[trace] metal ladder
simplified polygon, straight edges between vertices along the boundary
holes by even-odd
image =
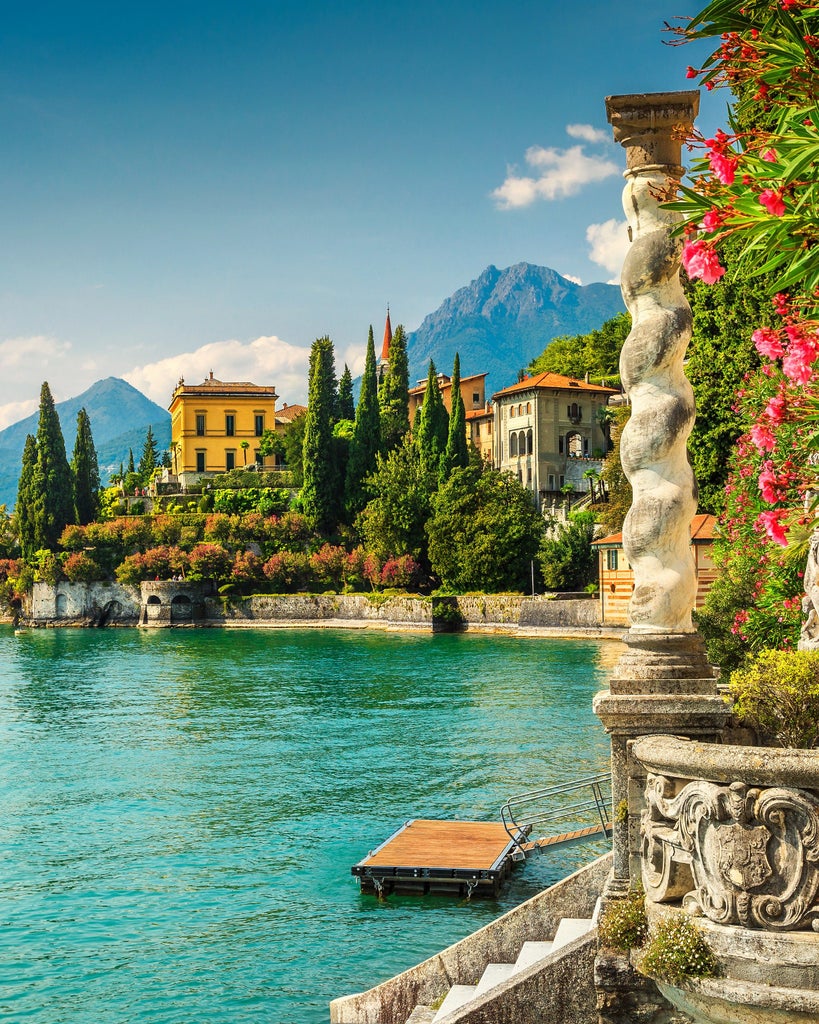
[[[508,799],[501,808],[501,818],[507,832],[516,846],[512,859],[523,860],[527,852],[602,838],[610,838],[612,834],[611,813],[611,771],[585,777],[568,783],[528,792]],[[572,827],[560,832],[555,830],[559,823]]]

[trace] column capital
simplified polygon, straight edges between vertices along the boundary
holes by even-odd
[[[683,138],[691,132],[699,107],[699,90],[685,90],[672,92],[619,95],[606,97],[607,118],[613,129],[615,141],[626,149],[627,173],[650,167],[666,167],[677,174],[681,172],[681,147]]]

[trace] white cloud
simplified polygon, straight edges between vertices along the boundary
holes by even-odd
[[[134,368],[124,376],[127,381],[163,407],[168,405],[174,388],[181,376],[190,384],[200,383],[212,370],[216,378],[227,381],[249,381],[261,385],[274,385],[282,402],[302,404],[306,402],[309,349],[292,345],[274,336],[262,336],[248,343],[233,339],[205,344],[192,352],[182,353]]]
[[[565,279],[579,285],[583,284],[582,280],[577,276],[570,274],[564,274],[560,275]]]
[[[582,146],[574,146],[564,150],[534,146],[527,150],[525,156],[527,164],[538,172],[536,176],[519,176],[510,171],[502,185],[491,193],[501,210],[524,207],[539,199],[552,200],[576,194],[586,185],[603,180],[618,173],[620,169],[613,161],[597,156],[586,155]]]
[[[597,129],[590,125],[586,124],[570,124],[566,126],[566,133],[571,137],[581,139],[590,143],[600,143],[612,141],[611,136],[605,131]]]
[[[39,405],[38,398],[14,402],[10,402],[0,406],[0,430],[4,429],[20,420],[25,418],[38,409]]]
[[[630,243],[628,235],[628,222],[611,219],[600,224],[593,224],[588,226],[586,232],[586,239],[590,246],[589,256],[591,260],[616,275],[609,283],[618,284],[623,262]]]

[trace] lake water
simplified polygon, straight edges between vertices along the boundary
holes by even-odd
[[[378,898],[361,894],[349,868],[410,817],[496,820],[505,797],[608,767],[608,742],[590,704],[618,653],[614,644],[472,635],[424,635],[332,630],[38,630],[16,636],[4,627],[0,631],[0,1020],[41,1024],[246,1024],[315,1024],[327,1021],[329,999],[369,987],[458,939],[605,850],[600,843],[533,858],[513,874],[498,902],[435,896]]]

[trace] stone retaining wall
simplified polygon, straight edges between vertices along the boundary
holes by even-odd
[[[467,629],[516,633],[559,632],[617,636],[622,630],[606,630],[601,626],[598,602],[586,595],[562,595],[527,597],[520,595],[470,595],[436,598],[413,595],[340,594],[257,595],[245,598],[223,598],[207,593],[207,585],[197,585],[202,592],[201,609],[186,622],[175,621],[171,614],[150,616],[147,602],[169,604],[173,595],[187,594],[191,587],[186,583],[163,582],[126,586],[115,583],[71,583],[64,581],[54,585],[36,583],[24,609],[24,618],[34,625],[173,625],[194,624],[208,626],[291,626],[313,624],[436,631]]]
[[[62,581],[55,585],[39,582],[34,584],[32,592],[24,603],[24,617],[39,625],[135,625],[139,617],[141,605],[140,587],[111,582],[77,583]]]

